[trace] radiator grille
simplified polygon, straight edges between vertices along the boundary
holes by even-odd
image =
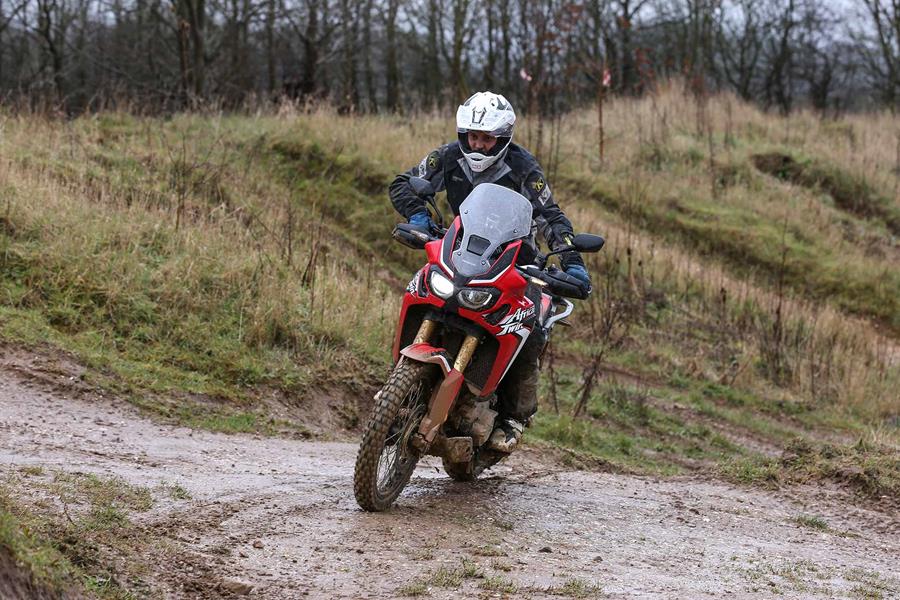
[[[499,348],[499,343],[494,337],[487,335],[483,339],[465,372],[465,380],[480,389],[483,388],[492,370]]]
[[[404,348],[412,343],[422,323],[425,314],[428,309],[427,306],[410,306],[407,310],[407,314],[403,324],[400,340],[400,349]]]

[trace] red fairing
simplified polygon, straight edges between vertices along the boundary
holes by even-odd
[[[439,264],[439,259],[441,251],[442,245],[442,240],[436,240],[426,244],[425,248],[428,261],[429,264]]]
[[[492,325],[483,317],[491,313],[481,313],[460,308],[459,315],[478,324],[498,341],[499,349],[490,374],[479,394],[483,397],[493,393],[530,334],[534,322],[535,308],[533,303],[524,295],[527,283],[512,265],[497,281],[490,285],[502,291],[500,299],[495,303],[492,310],[508,304],[510,307],[505,317],[496,325]],[[516,242],[515,252],[518,253],[521,242]],[[479,287],[477,284],[470,287]]]
[[[497,265],[507,261],[509,266],[498,275],[494,272],[489,278],[487,274],[469,278],[464,287],[474,288],[483,287],[493,288],[500,291],[500,297],[493,302],[487,310],[480,312],[467,309],[460,305],[456,311],[459,316],[478,325],[497,340],[499,349],[487,379],[479,395],[483,397],[490,395],[500,382],[527,339],[538,317],[538,308],[524,295],[528,282],[515,270],[515,265],[522,242],[518,241],[509,244],[501,256],[492,264]],[[444,243],[453,244],[452,233],[459,231],[461,220],[457,217],[444,240],[431,241],[425,247],[429,263],[416,274],[408,286],[403,298],[399,322],[393,348],[393,357],[396,362],[404,349],[400,347],[403,325],[412,306],[431,306],[440,311],[447,302],[431,292],[429,288],[429,272],[436,268],[452,279],[453,266],[444,263],[441,258]],[[496,324],[492,324],[484,317],[489,317],[497,310],[504,310],[502,318],[492,317]],[[415,360],[427,350],[423,349],[403,354]],[[422,297],[419,289],[423,287],[427,293]]]

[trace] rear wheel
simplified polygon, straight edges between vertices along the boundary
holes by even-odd
[[[409,480],[419,458],[419,454],[410,443],[411,436],[415,434],[424,415],[435,381],[433,365],[403,360],[393,370],[375,405],[373,413],[365,431],[356,462],[354,477],[354,492],[358,504],[367,511],[385,511],[394,502]]]

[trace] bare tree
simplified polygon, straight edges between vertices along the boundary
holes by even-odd
[[[267,81],[266,88],[270,96],[274,94],[276,87],[276,55],[275,38],[276,16],[276,0],[266,0],[265,26],[265,44]]]
[[[176,33],[183,99],[187,103],[193,105],[204,97],[206,68],[205,43],[204,36],[207,18],[205,0],[171,0],[173,9],[176,19]]]
[[[867,17],[873,32],[865,37],[871,44],[862,45],[861,50],[865,66],[872,80],[873,87],[880,93],[885,104],[895,111],[900,107],[900,2],[896,0],[861,0],[864,11],[863,16]]]
[[[453,92],[453,100],[458,102],[463,100],[469,96],[469,88],[466,76],[466,48],[472,34],[473,4],[470,0],[451,0],[452,27],[450,33],[449,50],[446,42],[442,44],[442,51],[449,70],[449,77]]]
[[[791,80],[795,46],[791,43],[797,24],[796,6],[797,0],[787,0],[786,4],[782,7],[775,5],[769,23],[770,36],[766,48],[766,58],[767,70],[763,85],[765,104],[769,107],[777,104],[783,113],[789,112],[793,102],[793,92]]]
[[[359,19],[361,4],[360,0],[340,0],[341,16],[342,57],[342,89],[340,106],[343,111],[358,108],[360,103],[356,58],[359,47],[358,37],[359,33]]]
[[[386,77],[386,102],[388,110],[393,111],[398,110],[400,77],[398,61],[397,18],[400,7],[401,0],[387,0],[387,5],[383,15],[383,19],[385,30],[385,55]]]
[[[823,110],[883,103],[896,109],[900,100],[900,29],[897,0],[853,0],[857,18],[839,20],[837,5],[809,0],[309,0],[0,0],[0,86],[5,96],[19,94],[40,101],[61,102],[69,112],[102,105],[105,98],[125,96],[143,106],[164,110],[192,106],[209,99],[235,105],[257,91],[314,99],[331,98],[344,110],[409,110],[418,106],[447,106],[459,102],[477,86],[504,93],[524,112],[540,112],[544,117],[597,98],[605,67],[612,71],[612,93],[642,94],[656,77],[687,74],[696,85],[731,88],[742,97],[786,112],[801,103]],[[543,130],[534,130],[537,140],[546,141]]]
[[[320,75],[319,70],[325,56],[330,50],[331,37],[338,25],[338,20],[328,20],[331,11],[328,0],[303,0],[305,11],[294,14],[290,11],[286,11],[287,19],[293,33],[300,42],[301,55],[299,76],[288,85],[286,91],[291,97],[308,98],[319,94]],[[299,16],[305,17],[305,21],[298,20]]]
[[[439,32],[442,22],[441,17],[444,9],[442,0],[428,0],[426,11],[427,35],[425,67],[426,73],[425,82],[426,88],[425,95],[427,100],[433,104],[441,104],[444,86],[441,74],[440,51],[440,42],[441,36]]]
[[[852,54],[844,44],[834,43],[832,35],[822,35],[832,33],[838,23],[837,18],[827,6],[819,3],[806,3],[800,16],[797,64],[798,76],[807,86],[807,97],[814,108],[824,113],[832,103],[832,96],[840,82],[841,75],[844,70],[845,57]]]
[[[716,29],[716,55],[721,65],[720,71],[725,79],[740,97],[746,100],[752,100],[755,94],[755,80],[758,75],[763,48],[763,30],[765,26],[759,13],[757,0],[737,0],[725,9]]]
[[[613,0],[612,7],[615,21],[616,41],[614,46],[608,47],[608,54],[610,62],[617,73],[618,89],[623,92],[632,94],[638,92],[640,85],[638,69],[635,58],[634,37],[634,27],[637,21],[637,16],[649,0]]]
[[[65,67],[65,39],[73,18],[65,0],[37,0],[37,17],[34,32],[41,43],[41,56],[39,72],[43,73],[49,70],[52,78],[55,94],[55,100],[60,103],[64,102],[66,94]]]
[[[500,1],[499,6],[499,25],[501,33],[502,73],[501,81],[505,90],[511,90],[513,86],[514,77],[511,59],[511,53],[513,34],[512,27],[513,17],[512,13],[513,5],[511,2]]]
[[[13,21],[26,6],[28,0],[22,0],[13,4],[7,8],[4,4],[4,0],[0,0],[0,90],[4,81],[3,65],[5,56],[4,49],[4,41],[3,39],[4,33]]]
[[[368,103],[368,109],[374,112],[378,110],[378,103],[373,68],[371,60],[372,52],[374,47],[373,42],[372,15],[375,9],[375,0],[366,0],[363,12],[363,46],[366,50],[363,59],[363,69],[365,81],[365,86]]]

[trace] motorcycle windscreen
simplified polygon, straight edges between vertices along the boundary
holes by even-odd
[[[530,202],[523,196],[507,188],[492,183],[485,183],[475,187],[459,208],[459,212],[462,223],[463,237],[460,247],[452,252],[452,261],[457,271],[464,276],[471,277],[485,272],[490,268],[493,256],[498,247],[510,241],[526,237],[530,234],[532,219],[532,207]]]

